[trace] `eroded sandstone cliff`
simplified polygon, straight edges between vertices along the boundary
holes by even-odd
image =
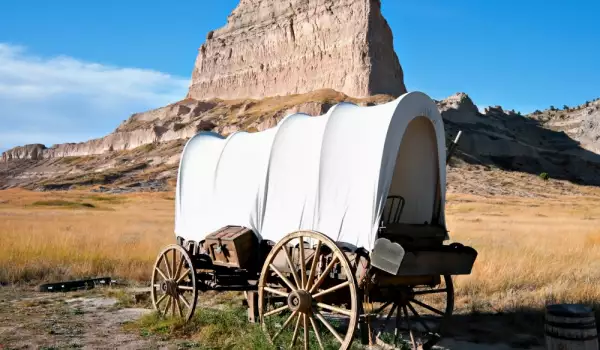
[[[576,106],[564,106],[560,108],[553,107],[544,111],[537,111],[529,115],[529,117],[538,121],[545,127],[549,129],[565,133],[582,144],[581,146],[590,151],[600,154],[600,99],[596,99]]]
[[[200,130],[211,130],[225,135],[239,130],[258,131],[271,127],[288,114],[302,112],[312,115],[324,114],[336,103],[347,101],[362,105],[372,105],[392,100],[393,96],[381,95],[356,100],[336,91],[326,89],[304,94],[268,98],[260,100],[220,100],[200,101],[189,99],[161,108],[133,115],[112,133],[103,138],[77,144],[64,144],[46,148],[40,144],[14,148],[3,154],[4,164],[0,169],[0,188],[19,186],[52,189],[82,185],[129,184],[144,181],[163,181],[175,179],[179,157],[185,141]],[[547,128],[538,120],[496,107],[490,107],[481,112],[466,93],[458,93],[436,103],[443,117],[448,140],[460,130],[464,131],[453,165],[459,164],[489,169],[513,170],[536,175],[545,171],[553,178],[563,179],[587,184],[600,185],[600,155],[582,147],[576,140],[564,132]],[[468,188],[478,187],[475,180]],[[501,181],[496,189],[500,191],[503,187]]]
[[[33,160],[96,155],[113,152],[131,150],[147,144],[160,143],[189,138],[201,131],[213,131],[226,135],[239,130],[259,131],[275,126],[280,119],[287,115],[298,112],[314,115],[324,114],[332,104],[348,101],[361,105],[373,104],[393,99],[388,95],[377,95],[366,98],[356,99],[330,89],[322,89],[305,94],[266,98],[261,100],[222,100],[216,99],[205,101],[186,99],[161,108],[135,114],[118,126],[115,131],[101,138],[78,143],[67,143],[55,145],[49,148],[41,144],[35,144],[16,147],[2,153],[2,161],[25,159]]]
[[[214,98],[232,99],[245,98],[260,98],[271,96],[304,93],[323,88],[330,88],[354,97],[364,97],[377,94],[400,95],[406,91],[403,79],[403,72],[393,48],[392,32],[381,12],[379,0],[242,0],[229,16],[225,26],[209,33],[204,44],[200,47],[193,72],[188,97],[200,100]]]

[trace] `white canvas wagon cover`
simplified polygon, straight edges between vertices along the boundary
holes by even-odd
[[[175,234],[187,240],[201,241],[207,235],[226,225],[237,225],[249,227],[261,238],[276,242],[289,233],[302,229],[318,231],[343,244],[372,250],[388,195],[401,195],[406,201],[400,222],[411,224],[437,223],[445,227],[444,207],[446,182],[444,125],[435,103],[426,95],[420,92],[410,92],[388,103],[365,107],[343,102],[334,106],[324,115],[314,117],[300,113],[287,116],[275,127],[257,133],[237,132],[226,137],[210,132],[201,132],[189,140],[184,149],[180,162],[176,192]]]

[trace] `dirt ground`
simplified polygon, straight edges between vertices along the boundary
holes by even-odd
[[[89,291],[58,293],[41,293],[29,288],[0,287],[0,349],[71,349],[75,348],[92,349],[173,349],[196,348],[185,339],[174,341],[166,341],[157,336],[142,334],[126,330],[123,326],[126,322],[135,321],[144,315],[152,312],[151,307],[123,307],[121,298],[107,296],[107,292],[101,288]],[[506,325],[502,325],[503,333],[498,334],[499,318],[483,318],[470,322],[464,322],[454,330],[452,337],[443,339],[436,348],[440,350],[453,349],[480,350],[543,349],[539,339],[531,335],[506,332]],[[215,306],[210,300],[204,300],[203,306]]]

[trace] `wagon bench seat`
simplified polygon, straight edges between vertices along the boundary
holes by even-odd
[[[386,238],[393,242],[401,244],[405,250],[411,250],[414,248],[429,247],[431,246],[442,245],[444,240],[447,238],[447,231],[443,226],[435,225],[423,225],[400,223],[387,223],[378,236],[380,238]]]

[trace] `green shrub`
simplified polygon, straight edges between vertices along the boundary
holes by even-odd
[[[548,180],[549,178],[549,174],[547,172],[543,172],[538,176],[543,180]]]

